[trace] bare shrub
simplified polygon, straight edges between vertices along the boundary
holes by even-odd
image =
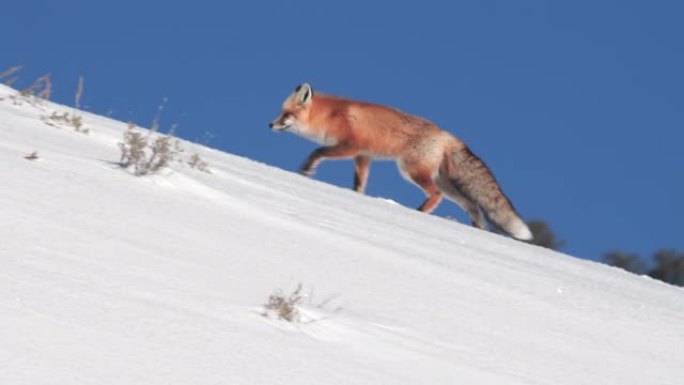
[[[300,313],[298,306],[303,298],[302,292],[302,284],[300,283],[295,291],[286,296],[280,290],[270,295],[266,304],[264,304],[264,312],[261,314],[265,317],[268,317],[270,313],[275,313],[279,319],[285,320],[289,322],[299,322],[301,319]]]
[[[119,163],[121,167],[126,168],[130,167],[132,164],[135,168],[135,175],[142,175],[137,171],[143,169],[146,158],[145,150],[147,146],[147,139],[139,132],[134,131],[129,125],[129,129],[124,134],[123,141],[119,143],[119,145],[121,152],[121,157]]]
[[[146,136],[144,136],[139,132],[135,131],[136,124],[132,122],[128,122],[128,128],[124,135],[123,141],[118,144],[121,151],[120,166],[127,169],[132,166],[135,175],[139,176],[157,172],[166,167],[184,151],[181,147],[178,140],[173,141],[173,135],[176,125],[172,126],[168,134],[164,135],[157,134],[160,126],[159,121],[168,99],[164,98],[158,109],[151,126]]]
[[[162,168],[166,167],[175,157],[178,152],[178,146],[172,147],[171,143],[172,139],[172,135],[167,135],[163,136],[158,136],[152,141],[150,146],[151,154],[147,162],[147,167],[151,172],[155,172]]]
[[[166,135],[157,135],[156,131],[151,131],[145,136],[141,133],[133,129],[134,125],[129,124],[129,128],[124,134],[123,141],[118,144],[121,151],[120,166],[127,169],[133,166],[133,171],[136,176],[139,176],[157,172],[166,167],[173,161],[182,150],[179,141],[172,142],[174,137],[170,134]]]

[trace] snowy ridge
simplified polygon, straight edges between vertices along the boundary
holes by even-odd
[[[607,384],[680,384],[684,373],[684,290],[421,213],[381,199],[365,196],[243,158],[183,142],[186,154],[196,152],[209,163],[210,175],[177,163],[157,176],[135,177],[116,166],[125,123],[82,112],[88,135],[46,125],[39,116],[73,109],[51,103],[14,105],[8,96],[16,91],[0,85],[0,169],[4,179],[0,194],[0,357],[0,384]],[[294,324],[262,316],[262,306],[274,289],[292,290],[301,282],[307,295],[302,310],[306,322]],[[36,150],[40,159],[31,162],[23,157]]]

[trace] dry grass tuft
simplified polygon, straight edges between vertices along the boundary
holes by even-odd
[[[25,102],[28,102],[33,105],[38,105],[42,101],[46,101],[50,99],[52,91],[51,75],[49,73],[40,77],[30,86],[19,91],[18,94],[10,96],[15,105],[21,105]],[[9,85],[19,78],[12,78],[5,82],[6,85]]]
[[[38,78],[32,85],[27,88],[20,91],[20,95],[24,97],[34,96],[40,99],[45,100],[49,100],[51,95],[52,89],[51,74],[49,73]]]
[[[207,163],[203,160],[201,158],[198,153],[194,153],[190,158],[191,159],[187,162],[190,167],[197,170],[211,174],[211,172]]]
[[[282,319],[291,322],[298,322],[301,320],[300,313],[298,306],[303,298],[302,292],[302,284],[300,283],[295,291],[288,296],[286,296],[280,291],[270,295],[268,301],[264,306],[264,313],[261,314],[265,317],[268,317],[269,313],[275,313],[278,317],[278,319]]]
[[[60,114],[54,110],[51,115],[47,116],[42,116],[41,119],[47,124],[54,127],[58,127],[68,126],[73,127],[75,131],[81,133],[88,134],[91,130],[83,126],[82,119],[81,115],[76,115],[75,113],[70,115],[69,112],[64,112]]]
[[[33,151],[32,153],[25,156],[23,157],[26,159],[31,161],[35,161],[35,160],[39,159],[37,151]]]
[[[79,75],[79,79],[75,96],[75,104],[76,108],[80,108],[80,102],[84,89],[84,77]]]
[[[2,80],[4,85],[10,86],[14,83],[20,78],[16,77],[9,77],[12,75],[16,73],[22,69],[24,65],[19,65],[11,67],[1,73],[0,74],[0,80]]]

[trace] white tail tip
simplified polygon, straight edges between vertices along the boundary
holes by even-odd
[[[529,228],[523,221],[519,219],[510,227],[510,234],[515,238],[521,240],[528,241],[533,239],[533,235]]]

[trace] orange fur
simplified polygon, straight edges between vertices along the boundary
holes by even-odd
[[[395,160],[403,176],[417,185],[426,193],[426,200],[417,209],[429,213],[440,203],[443,194],[463,207],[471,217],[474,225],[485,228],[480,212],[481,208],[491,221],[519,239],[531,239],[531,234],[501,190],[488,168],[458,139],[429,121],[392,108],[370,103],[314,93],[309,84],[301,84],[283,103],[281,115],[269,125],[276,131],[290,131],[325,145],[312,152],[300,170],[303,174],[311,176],[321,161],[327,158],[353,158],[355,162],[354,190],[364,192],[371,158],[386,158]],[[467,165],[463,170],[458,165]]]

